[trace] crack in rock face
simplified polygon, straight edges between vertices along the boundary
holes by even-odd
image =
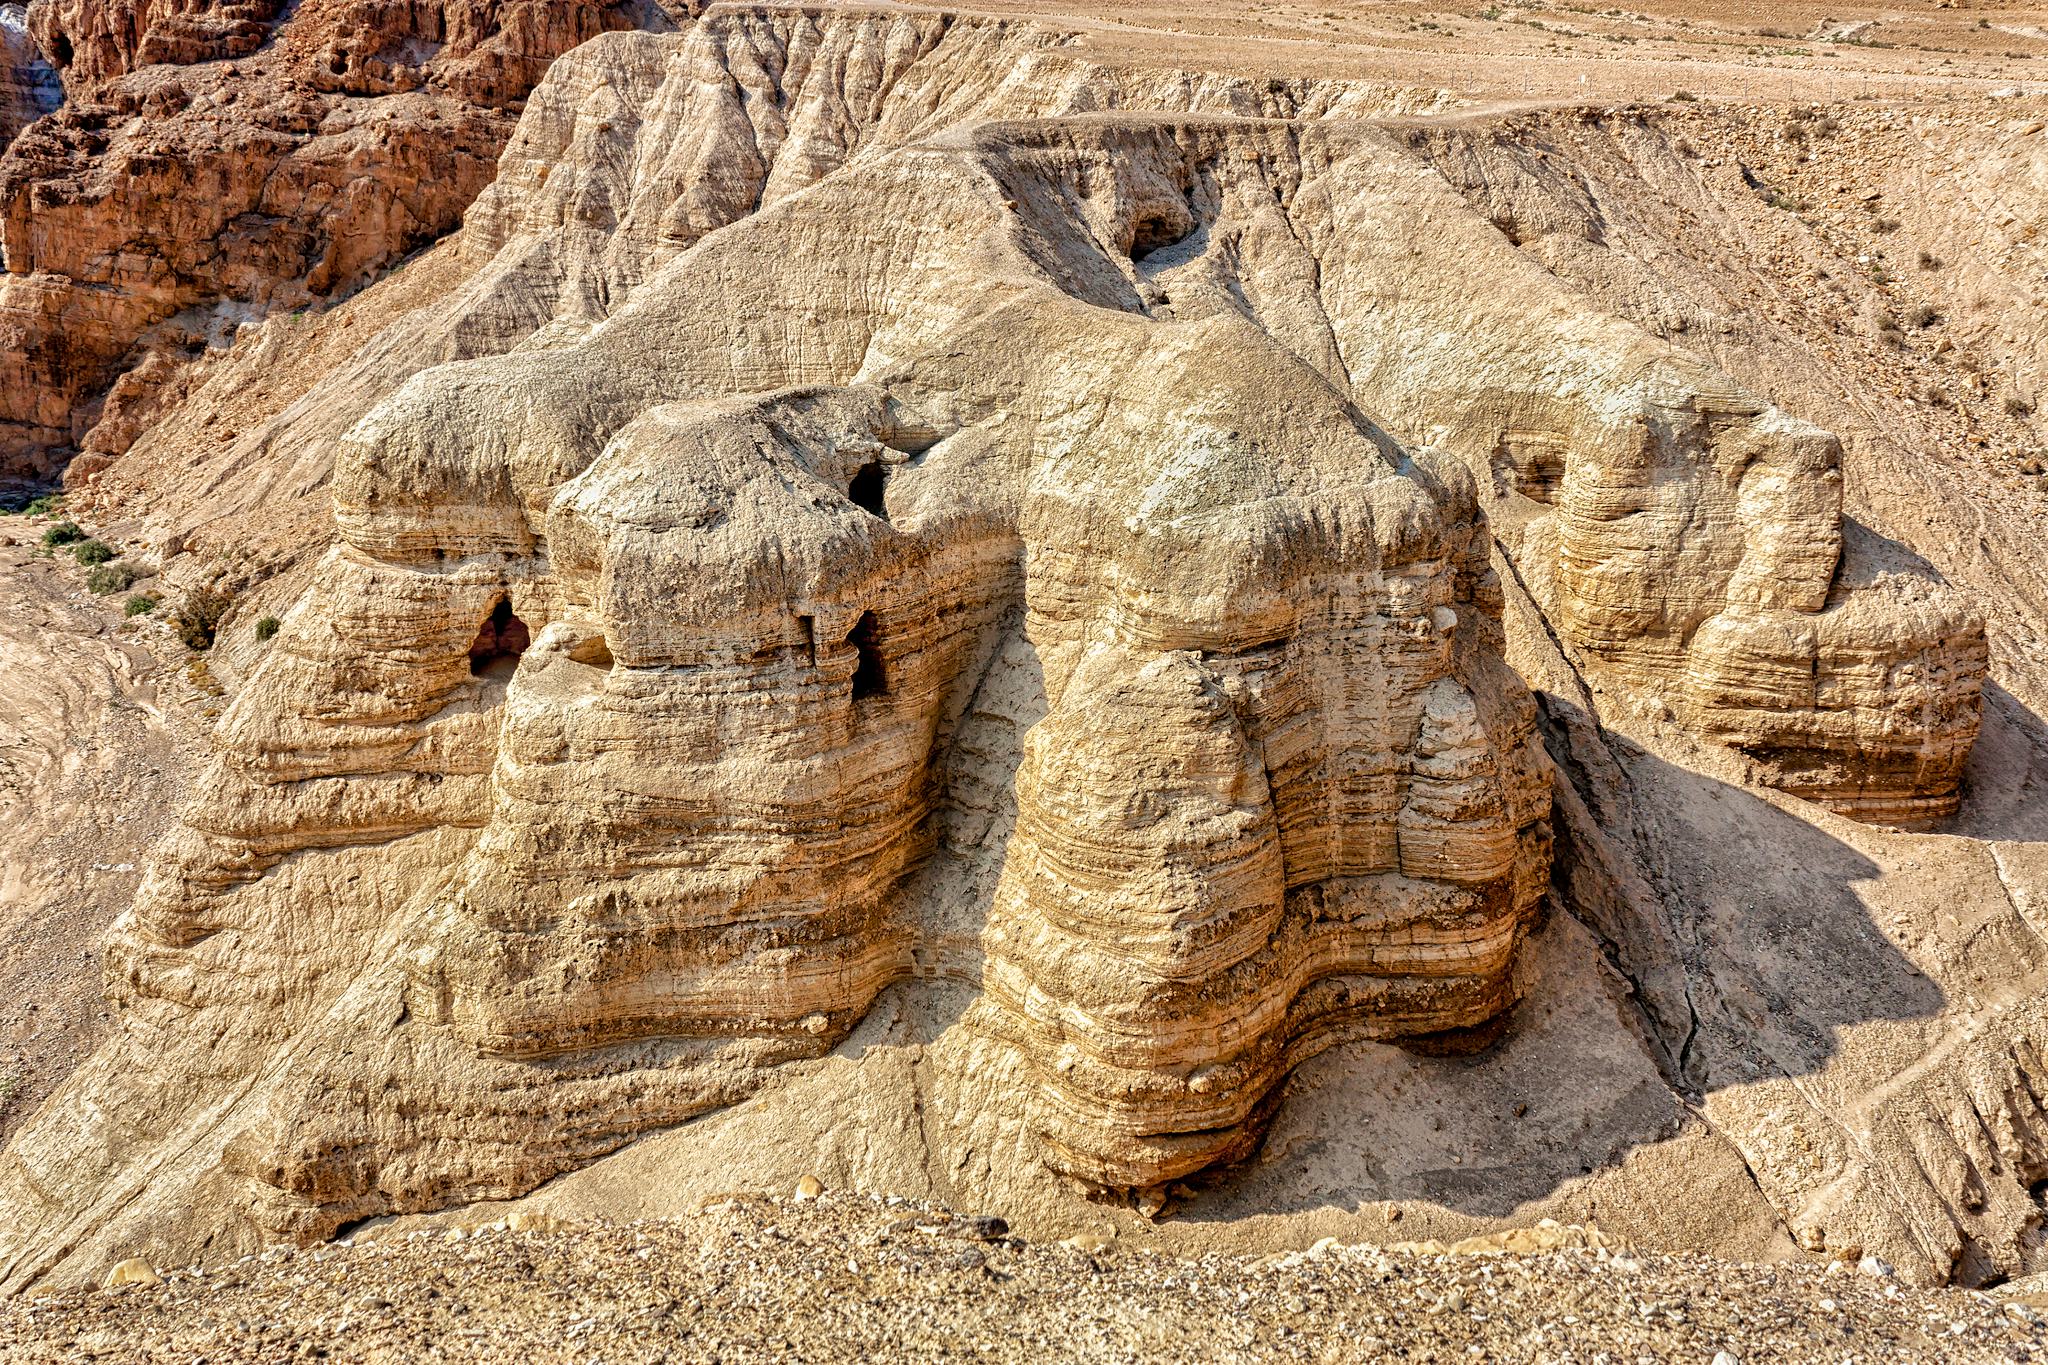
[[[50,1274],[55,1229],[82,1260],[144,1216],[104,1190],[141,1148],[157,1200],[209,1210],[177,1234],[196,1246],[324,1236],[357,1218],[523,1193],[644,1133],[743,1098],[779,1066],[833,1050],[892,982],[936,974],[974,988],[959,1026],[1001,1084],[973,1093],[1022,1135],[994,1161],[1037,1162],[1094,1190],[1145,1191],[1250,1153],[1296,1065],[1343,1040],[1483,1047],[1516,1003],[1515,956],[1550,883],[1551,779],[1529,690],[1506,664],[1487,510],[1513,498],[1544,508],[1520,538],[1562,633],[1614,677],[1755,758],[1776,785],[1878,820],[1928,819],[1953,805],[1984,666],[1982,625],[1932,582],[1842,585],[1839,444],[1560,287],[1375,124],[1176,115],[972,120],[854,157],[786,147],[735,190],[716,155],[656,171],[670,208],[632,210],[688,241],[621,249],[640,279],[604,316],[537,332],[505,354],[425,369],[373,408],[341,444],[333,486],[341,539],[218,729],[218,758],[108,951],[122,1033],[69,1087],[85,1141],[49,1109],[0,1168],[0,1208],[22,1212],[9,1280]],[[628,75],[605,80],[567,59],[548,80],[640,103],[605,129],[663,139],[686,112],[748,149],[762,143],[719,75],[847,40],[907,60],[936,49],[931,19],[858,17],[794,43],[754,17],[596,45]],[[521,254],[520,208],[591,200],[566,171],[488,195],[475,231]]]

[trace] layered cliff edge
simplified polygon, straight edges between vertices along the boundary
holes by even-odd
[[[262,657],[227,647],[238,688],[195,796],[109,943],[116,1033],[7,1147],[8,1282],[89,1275],[119,1250],[172,1258],[324,1236],[361,1219],[527,1195],[645,1213],[730,1178],[782,1181],[793,1161],[1058,1227],[1106,1196],[1144,1236],[1257,1239],[1340,1225],[1384,1233],[1394,1205],[1453,1229],[1541,1202],[1633,1221],[1647,1237],[1747,1254],[1869,1246],[1922,1279],[2032,1269],[2035,1206],[2040,740],[2024,597],[1988,609],[2008,649],[1985,740],[1986,606],[1905,544],[1852,519],[1855,445],[1746,389],[1643,306],[1673,297],[1586,262],[1641,229],[1601,203],[1609,185],[1689,172],[1676,142],[1638,114],[1600,128],[1451,116],[1446,96],[1359,81],[1273,81],[1099,63],[1052,26],[936,15],[728,8],[667,32],[600,35],[550,68],[460,234],[296,336],[255,334],[76,478],[75,506],[130,517],[232,388],[284,354],[311,382],[227,441],[220,476],[332,498],[337,545],[255,592],[298,593]]]

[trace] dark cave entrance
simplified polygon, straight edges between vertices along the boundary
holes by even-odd
[[[887,694],[887,682],[883,660],[877,641],[878,625],[874,612],[863,612],[846,640],[856,648],[858,659],[852,682],[852,696],[855,701]]]
[[[469,648],[470,668],[473,676],[509,677],[519,658],[530,645],[530,633],[525,623],[513,613],[509,598],[500,597]]]
[[[1192,225],[1177,223],[1163,214],[1153,214],[1141,219],[1134,225],[1132,241],[1128,254],[1131,260],[1136,262],[1155,252],[1183,241],[1192,230]]]
[[[849,500],[869,513],[886,521],[888,517],[885,502],[885,489],[886,477],[883,466],[878,462],[871,462],[862,466],[852,478],[848,491]]]

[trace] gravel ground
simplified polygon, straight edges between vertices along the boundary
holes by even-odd
[[[1420,1254],[1337,1247],[1254,1260],[1220,1256],[1189,1260],[1094,1245],[1024,1244],[997,1221],[860,1196],[734,1200],[672,1222],[420,1233],[255,1257],[222,1268],[168,1271],[160,1282],[17,1301],[0,1308],[0,1360],[15,1363],[109,1361],[217,1365],[305,1360],[551,1362],[1004,1360],[1420,1360],[1568,1362],[1742,1362],[2027,1361],[2048,1358],[2048,1315],[1974,1291],[1913,1289],[1848,1266],[1750,1265],[1583,1249],[1531,1254]]]

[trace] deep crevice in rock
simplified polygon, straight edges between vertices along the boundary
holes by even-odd
[[[887,694],[887,683],[885,666],[877,642],[878,624],[872,611],[862,613],[846,640],[856,648],[858,658],[852,681],[852,698],[856,701]]]

